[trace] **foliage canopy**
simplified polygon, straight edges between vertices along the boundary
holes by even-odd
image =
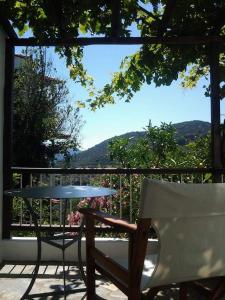
[[[137,36],[143,37],[160,36],[167,37],[190,36],[204,36],[223,35],[225,31],[224,23],[225,5],[224,0],[181,0],[177,1],[161,0],[123,0],[119,1],[109,0],[93,0],[77,1],[71,0],[63,1],[59,0],[51,1],[33,0],[29,1],[21,0],[8,0],[0,3],[5,16],[11,21],[14,27],[19,29],[21,35],[29,28],[32,29],[34,36],[41,40],[48,38],[60,38],[67,39],[82,36],[129,37],[133,32],[137,32]],[[194,87],[202,76],[208,77],[209,69],[209,62],[208,57],[209,45],[197,44],[191,45],[144,44],[137,52],[123,60],[119,71],[113,74],[112,80],[99,91],[95,91],[93,80],[87,73],[82,63],[83,51],[82,47],[59,47],[55,50],[67,57],[67,64],[70,69],[70,74],[73,79],[80,82],[90,92],[87,101],[92,109],[103,106],[107,103],[115,103],[115,96],[130,102],[135,92],[139,91],[143,83],[149,84],[153,83],[157,86],[169,85],[181,75],[183,87]],[[221,98],[225,97],[225,67],[224,44],[220,44],[220,54]],[[206,95],[210,94],[209,86],[206,86]]]

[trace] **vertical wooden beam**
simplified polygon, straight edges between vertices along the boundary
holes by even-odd
[[[222,142],[220,143],[222,143],[221,147],[222,151],[221,149],[222,161],[222,165],[225,166],[225,118],[223,121],[222,135],[221,133]]]
[[[12,160],[12,89],[13,85],[14,63],[14,46],[11,44],[9,39],[6,39],[5,54],[5,74],[4,97],[4,113],[3,136],[3,190],[11,188],[12,184],[12,176],[11,172]],[[12,203],[9,198],[6,198],[3,194],[3,238],[10,238],[10,228],[12,217]]]
[[[111,36],[115,38],[120,36],[121,22],[120,9],[121,11],[121,0],[113,0],[112,3],[112,7],[111,24],[112,28],[111,29]]]
[[[167,28],[169,24],[175,9],[176,4],[177,0],[168,0],[166,4],[166,5],[162,19],[159,25],[158,34],[156,35],[161,36],[163,36],[164,32],[165,34],[166,28]]]
[[[219,62],[219,56],[220,52],[219,48],[220,48],[218,43],[213,43],[209,45],[209,59],[210,73],[211,95],[211,128],[212,150],[212,167],[215,169],[222,168],[222,141],[221,137],[220,114],[220,85]],[[214,176],[214,182],[220,182],[221,180],[220,175],[215,173]]]

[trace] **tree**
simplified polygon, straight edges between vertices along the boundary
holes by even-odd
[[[178,1],[158,0],[129,0],[113,1],[104,0],[70,1],[43,1],[39,0],[23,1],[1,1],[1,7],[5,17],[9,18],[12,23],[23,34],[29,27],[33,32],[34,36],[41,40],[47,38],[61,38],[68,39],[80,36],[88,36],[92,35],[110,37],[131,37],[131,24],[138,32],[137,36],[146,37],[175,38],[181,36],[185,37],[200,36],[210,37],[224,35],[225,31],[224,21],[225,4],[223,0],[208,1],[204,0],[182,0]],[[130,101],[135,93],[139,90],[144,83],[149,84],[153,83],[157,86],[169,85],[181,75],[183,87],[193,87],[202,76],[208,77],[209,69],[209,58],[210,45],[200,44],[196,38],[192,45],[154,44],[144,44],[137,52],[122,61],[120,71],[114,74],[111,83],[105,85],[99,92],[94,89],[93,80],[87,73],[82,63],[83,49],[79,47],[58,47],[56,51],[67,57],[67,64],[70,68],[71,77],[80,82],[84,87],[88,88],[90,97],[87,101],[92,109],[103,106],[107,103],[115,103],[115,96]],[[225,68],[224,43],[220,43],[219,47],[220,55],[221,100],[225,94]],[[206,96],[210,91],[210,86],[206,86]]]
[[[14,88],[13,137],[13,162],[15,166],[34,167],[47,167],[54,164],[55,154],[62,153],[68,162],[71,149],[76,150],[79,144],[79,134],[82,123],[78,109],[69,104],[68,94],[69,92],[65,81],[54,77],[54,70],[51,62],[46,60],[46,49],[38,48],[40,49],[27,49],[23,52],[24,58],[21,63],[15,74]]]
[[[185,154],[186,166],[195,168],[198,167],[208,167],[208,169],[211,165],[211,139],[209,133],[208,135],[201,137],[195,138],[197,139],[193,141],[186,145],[185,150]]]
[[[173,168],[175,167],[179,168],[189,167],[198,168],[210,167],[211,159],[210,160],[211,154],[210,139],[209,135],[205,136],[199,137],[185,145],[178,145],[175,137],[176,131],[172,124],[161,123],[161,126],[152,126],[151,123],[145,128],[146,136],[136,140],[125,138],[114,138],[109,144],[109,154],[111,159],[123,167],[132,168]]]
[[[178,145],[175,139],[175,128],[170,124],[163,123],[158,127],[150,124],[145,128],[146,136],[133,141],[133,139],[123,138],[117,138],[113,140],[109,143],[109,150],[110,158],[120,163],[122,167],[145,168],[149,168],[170,167],[172,163],[172,158],[179,149]]]

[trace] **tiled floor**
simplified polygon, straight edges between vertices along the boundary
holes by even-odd
[[[34,265],[25,263],[21,264],[6,263],[0,267],[0,300],[19,300],[25,291],[29,284]],[[42,264],[40,267],[38,278],[35,283],[31,292],[31,299],[52,300],[64,299],[63,290],[62,267],[56,263],[50,263],[46,264]],[[67,295],[66,299],[71,300],[82,300],[86,299],[85,290],[85,286],[80,276],[77,266],[71,265],[66,266],[67,288],[75,292]],[[122,293],[112,284],[103,280],[100,276],[97,281],[97,292],[100,297],[98,299],[115,300],[124,300],[128,298]],[[158,300],[174,300],[178,299],[178,293],[177,289],[170,289],[158,294],[156,298]],[[188,299],[193,300],[197,300],[204,299],[192,292]],[[56,292],[60,292],[60,295],[56,294]]]
[[[19,264],[5,263],[0,270],[0,300],[19,300],[25,291],[29,284],[34,265],[28,264]],[[42,264],[39,270],[39,274],[31,292],[32,298],[30,299],[64,299],[63,292],[62,266],[58,264]],[[72,299],[76,300],[85,299],[85,286],[80,276],[77,266],[71,265],[66,266],[66,275],[67,281],[66,281],[68,290],[74,289],[74,293],[68,294],[66,298],[68,300]],[[98,278],[97,283],[97,289],[98,293],[103,299],[118,300],[127,299],[112,283],[104,282]],[[60,295],[56,295],[56,292],[60,292]]]

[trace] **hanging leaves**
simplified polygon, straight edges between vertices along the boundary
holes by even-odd
[[[71,78],[80,83],[88,92],[90,98],[85,100],[92,110],[110,103],[115,103],[115,96],[129,102],[144,83],[150,84],[154,83],[157,87],[163,85],[169,85],[181,75],[183,87],[194,87],[200,78],[208,75],[207,45],[143,45],[137,52],[124,60],[119,71],[114,74],[111,81],[98,91],[94,87],[93,79],[82,64],[83,52],[80,47],[66,47],[56,49],[60,55],[66,56]],[[113,34],[112,25],[112,0],[94,0],[76,1],[68,0],[64,1],[58,0],[52,1],[32,0],[28,1],[24,0],[0,1],[0,9],[18,30],[21,35],[29,28],[38,39],[49,38],[74,38],[80,36],[102,36],[109,37]],[[167,0],[121,0],[120,13],[119,37],[126,37],[131,35],[131,28],[135,28],[136,35],[143,37],[157,36],[160,28],[164,31],[160,33],[165,37],[190,36],[206,36],[213,35],[215,31],[218,35],[225,33],[224,18],[225,2],[221,0],[210,1],[200,0],[184,0],[176,1],[175,11],[171,12],[165,27],[162,22]],[[221,45],[221,61],[220,66],[221,78],[225,77],[224,50],[224,45]],[[221,84],[222,98],[224,94],[224,80],[222,79]]]

